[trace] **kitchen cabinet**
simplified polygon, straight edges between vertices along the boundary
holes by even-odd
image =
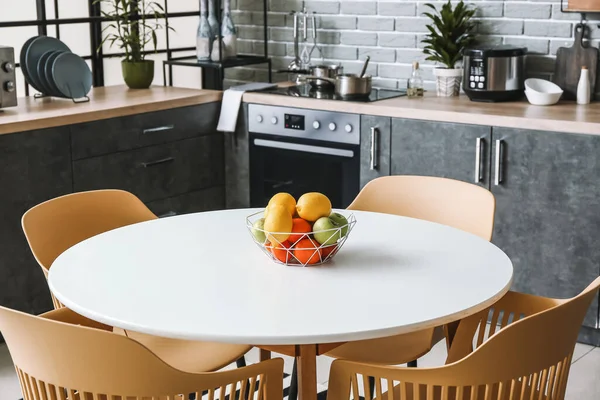
[[[31,254],[21,227],[21,216],[30,208],[47,200],[76,191],[117,188],[129,191],[141,198],[156,215],[163,216],[225,208],[225,196],[224,139],[222,134],[216,131],[220,103],[209,103],[204,105],[186,107],[40,130],[0,135],[0,186],[3,190],[0,200],[0,304],[30,313],[37,314],[50,310],[52,303],[46,281],[39,266]]]
[[[73,167],[74,188],[75,192],[109,188],[128,190],[135,194],[144,202],[149,202],[175,196],[209,187],[224,186],[223,149],[223,137],[219,135],[208,135],[134,150],[74,161]]]
[[[477,184],[484,187],[489,187],[491,128],[486,126],[423,121],[393,118],[392,123],[390,175],[418,175],[443,177],[455,179]]]
[[[378,177],[390,175],[390,154],[391,118],[385,117],[370,116],[362,115],[360,125],[361,125],[360,140],[360,188],[364,187],[369,181]]]
[[[493,242],[508,254],[514,265],[514,290],[552,297],[570,297],[577,294],[600,274],[600,247],[597,242],[600,235],[600,185],[598,179],[600,175],[600,136],[537,131],[503,128],[493,128],[494,174],[491,187],[497,203]],[[598,329],[598,301],[594,301],[585,317],[584,326]]]
[[[2,190],[0,197],[0,305],[30,313],[37,314],[51,309],[52,303],[44,275],[30,252],[21,227],[21,216],[30,208],[46,200],[72,192],[71,157],[68,130],[61,128],[53,128],[19,133],[0,135],[0,186]]]
[[[226,208],[246,208],[250,207],[250,169],[249,146],[248,113],[248,103],[243,103],[239,113],[235,132],[225,133],[225,168]]]

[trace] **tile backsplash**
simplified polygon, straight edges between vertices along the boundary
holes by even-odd
[[[268,24],[269,54],[273,61],[273,71],[286,68],[293,56],[293,21],[289,13],[293,10],[301,10],[303,2],[309,12],[316,12],[318,21],[317,42],[322,51],[324,60],[343,64],[347,72],[358,72],[365,57],[369,55],[372,59],[367,72],[375,77],[374,86],[383,87],[404,88],[410,75],[412,62],[416,60],[421,63],[426,86],[433,87],[433,64],[424,60],[421,41],[427,31],[425,26],[429,20],[421,16],[428,1],[379,0],[368,1],[356,0],[324,1],[268,0]],[[558,47],[571,46],[573,41],[573,27],[581,18],[581,14],[561,12],[560,1],[533,0],[529,1],[490,1],[472,0],[466,2],[477,7],[477,37],[480,42],[510,44],[529,48],[527,70],[528,76],[550,78],[554,68],[554,60]],[[234,19],[238,27],[238,52],[247,54],[263,52],[263,24],[262,0],[232,0]],[[229,69],[226,76],[229,84],[246,81],[267,81],[267,70],[263,67]],[[588,24],[591,29],[591,45],[598,47],[600,40],[600,14],[590,14]],[[287,80],[287,74],[273,74],[274,81]],[[313,62],[321,61],[318,51],[313,51]],[[310,31],[307,46],[312,47]],[[436,6],[444,4],[433,0]]]

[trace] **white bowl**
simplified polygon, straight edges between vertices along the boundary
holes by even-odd
[[[549,105],[556,104],[560,99],[563,93],[563,91],[558,85],[546,80],[534,78],[530,78],[525,81],[525,93],[529,102],[534,105]]]

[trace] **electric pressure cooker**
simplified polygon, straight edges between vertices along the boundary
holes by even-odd
[[[501,45],[491,46],[479,46],[467,49],[463,53],[463,90],[472,101],[493,102],[517,100],[523,97],[524,89],[526,48]]]

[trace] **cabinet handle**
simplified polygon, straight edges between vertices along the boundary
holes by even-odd
[[[503,166],[502,162],[503,154],[503,140],[500,139],[496,140],[495,157],[495,180],[494,184],[497,186],[503,182]]]
[[[161,164],[172,162],[174,161],[174,158],[172,157],[169,157],[165,158],[153,161],[146,162],[142,162],[141,165],[142,166],[145,168],[152,167],[150,166],[155,166]]]
[[[370,161],[370,170],[374,170],[378,168],[378,163],[379,131],[377,127],[371,127],[371,138]]]
[[[177,212],[173,211],[169,211],[162,214],[158,215],[159,218],[162,218],[176,216],[177,214]]]
[[[143,129],[142,133],[144,134],[148,134],[162,131],[166,131],[174,129],[174,125],[166,125],[164,126],[155,127],[153,128]]]
[[[474,182],[477,183],[481,182],[483,178],[481,164],[483,157],[482,155],[485,147],[485,142],[483,138],[478,137],[476,139],[476,143],[475,166],[475,173]]]

